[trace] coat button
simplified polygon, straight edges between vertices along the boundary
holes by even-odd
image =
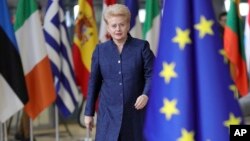
[[[117,72],[120,74],[121,74],[121,71]]]
[[[122,85],[122,83],[119,83],[119,85]]]
[[[121,62],[119,59],[118,61],[119,65]]]

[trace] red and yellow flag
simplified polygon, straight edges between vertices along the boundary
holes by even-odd
[[[96,24],[95,17],[93,9],[93,1],[91,0],[79,0],[78,2],[79,8],[79,12],[77,18],[75,22],[74,39],[73,47],[72,49],[74,66],[75,70],[76,80],[77,84],[81,87],[81,90],[85,98],[87,94],[88,80],[90,72],[92,54],[98,42],[98,37]]]
[[[247,72],[245,55],[244,46],[244,41],[243,43],[244,36],[243,31],[243,27],[239,12],[239,0],[231,0],[230,9],[227,15],[227,21],[224,32],[224,48],[228,58],[229,58],[231,71],[233,79],[242,97],[248,93],[248,79]]]

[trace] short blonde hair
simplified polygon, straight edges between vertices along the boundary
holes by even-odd
[[[126,6],[122,4],[115,4],[108,6],[106,10],[105,10],[103,14],[104,20],[106,23],[107,25],[108,23],[107,19],[111,18],[109,17],[117,16],[121,16],[125,18],[127,18],[128,22],[130,23],[131,14],[127,6]]]

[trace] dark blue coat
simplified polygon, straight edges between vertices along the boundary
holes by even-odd
[[[85,111],[85,115],[94,116],[95,104],[99,94],[99,102],[97,118],[96,135],[96,141],[117,141],[120,134],[121,141],[143,141],[143,125],[145,108],[141,110],[136,110],[134,106],[137,98],[142,94],[149,94],[150,82],[152,74],[152,68],[154,56],[149,47],[149,43],[146,41],[134,38],[128,35],[128,38],[124,45],[122,52],[120,54],[114,42],[111,40],[101,44],[97,45],[92,57],[91,73],[89,83],[87,102]]]

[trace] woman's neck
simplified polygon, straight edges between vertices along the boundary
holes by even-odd
[[[115,41],[116,46],[119,47],[123,47],[123,46],[125,42],[126,41],[120,42]]]
[[[121,40],[113,40],[115,44],[119,47],[123,47],[123,46],[125,43],[127,39],[127,37]]]

